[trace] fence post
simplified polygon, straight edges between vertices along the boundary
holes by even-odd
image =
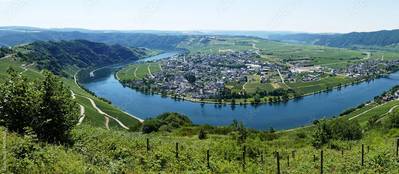
[[[362,144],[361,155],[361,166],[364,166],[364,144]]]
[[[398,137],[396,144],[396,157],[399,157],[399,139]]]
[[[287,155],[287,165],[289,168],[290,164],[290,157],[291,156]]]
[[[280,158],[279,160],[280,156],[279,158],[279,152],[276,152],[277,166],[277,174],[281,174],[280,169]]]
[[[369,153],[369,149],[370,149],[368,144],[367,149],[367,153]]]
[[[146,141],[146,147],[148,153],[150,149],[149,141],[149,138],[147,138]]]
[[[246,147],[244,144],[243,148],[242,159],[242,163],[243,171],[245,171],[245,161],[246,151]]]
[[[316,155],[313,155],[313,162],[316,162]]]
[[[264,152],[262,150],[261,157],[261,162],[263,165],[264,161]]]
[[[176,148],[175,146],[176,151],[175,149],[176,156],[176,159],[180,158],[179,157],[179,151],[178,153],[179,149],[179,146],[177,141],[176,143]]]
[[[321,150],[320,157],[320,174],[323,174],[323,150]]]
[[[210,151],[208,148],[207,153],[207,167],[210,168],[210,162],[209,164],[210,158]]]
[[[342,148],[341,153],[341,155],[344,156],[344,150]]]
[[[295,159],[295,150],[293,150],[292,153],[292,158]]]

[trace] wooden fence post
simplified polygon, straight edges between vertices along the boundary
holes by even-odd
[[[243,148],[242,159],[242,163],[243,171],[245,171],[245,161],[246,151],[246,147],[244,144]]]
[[[399,157],[399,139],[398,137],[396,144],[396,157]]]
[[[179,146],[177,142],[176,143],[175,151],[176,155],[176,159],[180,158],[179,157],[179,151],[178,153],[179,149]]]
[[[341,155],[344,156],[344,150],[342,148],[341,153]]]
[[[293,150],[292,153],[292,158],[295,159],[295,150]]]
[[[316,155],[313,155],[313,162],[316,162]]]
[[[320,157],[320,174],[323,174],[323,150],[321,150]]]
[[[279,158],[279,152],[276,152],[277,166],[277,174],[281,174],[280,169],[280,158],[279,160],[280,156]]]
[[[287,155],[287,165],[289,168],[290,164],[290,157],[291,156]]]
[[[148,153],[150,149],[149,141],[149,138],[147,138],[146,141],[146,147]]]
[[[364,144],[362,144],[361,155],[361,166],[364,166]]]
[[[207,153],[207,167],[210,168],[210,161],[209,163],[210,159],[210,151],[208,148]]]
[[[264,152],[262,150],[261,157],[261,162],[263,165],[264,161]]]

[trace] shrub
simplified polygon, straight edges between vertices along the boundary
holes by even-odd
[[[176,113],[164,113],[154,118],[148,119],[144,121],[142,129],[143,133],[147,133],[156,132],[160,130],[165,131],[171,131],[175,129],[185,126],[189,126],[193,124],[192,123],[190,119],[186,116]],[[163,127],[162,128],[162,129],[159,128]]]
[[[363,134],[362,130],[358,122],[355,122],[342,119],[334,119],[336,120],[326,121],[321,121],[316,125],[317,127],[314,134],[313,135],[313,142],[312,142],[314,147],[320,147],[325,144],[329,142],[331,139],[342,140],[357,140],[362,138]]]
[[[202,128],[199,132],[198,137],[200,140],[206,139],[207,138],[207,134]]]
[[[399,113],[397,112],[393,112],[395,113],[390,113],[389,118],[387,121],[386,126],[389,128],[399,128]]]

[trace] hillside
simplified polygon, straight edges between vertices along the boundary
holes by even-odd
[[[175,49],[176,45],[182,41],[186,38],[186,36],[178,35],[167,35],[142,33],[116,32],[92,32],[81,30],[83,31],[64,31],[42,30],[35,31],[15,30],[5,29],[0,31],[0,46],[12,46],[29,43],[36,41],[50,41],[73,40],[77,40],[81,39],[88,40],[94,42],[99,42],[109,44],[119,44],[128,47],[144,47],[152,49],[167,50],[171,50]]]
[[[56,42],[50,41],[46,42],[42,41],[33,42],[33,43],[15,48],[16,50],[20,50],[21,54],[17,54],[25,61],[36,63],[39,69],[47,69],[58,75],[67,75],[63,71],[66,67],[75,65],[80,68],[95,67],[137,60],[145,55],[145,51],[137,48],[127,48],[120,45],[108,45],[101,43],[97,43],[84,40],[76,40],[72,41],[62,41]]]
[[[365,32],[355,32],[344,34],[296,34],[280,35],[276,35],[270,36],[270,39],[284,41],[291,41],[303,43],[319,45],[344,48],[355,46],[381,46],[381,47],[393,45],[397,45],[399,42],[399,30],[381,30],[383,31]]]

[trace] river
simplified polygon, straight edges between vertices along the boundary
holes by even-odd
[[[345,110],[359,105],[371,99],[394,86],[399,84],[399,72],[393,73],[387,77],[361,83],[355,85],[333,90],[327,93],[321,93],[304,97],[297,100],[291,100],[285,103],[264,104],[256,106],[248,105],[244,106],[236,105],[235,106],[229,105],[220,106],[212,104],[203,104],[186,101],[176,101],[170,98],[164,98],[159,95],[147,95],[127,87],[123,87],[114,76],[114,71],[108,71],[107,75],[100,77],[94,77],[91,81],[81,82],[85,87],[99,96],[111,101],[114,105],[127,112],[143,119],[155,116],[165,112],[178,112],[187,115],[196,124],[223,125],[231,124],[233,120],[238,120],[243,122],[245,126],[261,130],[265,130],[271,127],[275,129],[286,129],[298,127],[306,125],[317,119],[334,117],[338,115]],[[147,60],[153,60],[165,58],[175,55],[177,53],[167,53],[145,59]]]

